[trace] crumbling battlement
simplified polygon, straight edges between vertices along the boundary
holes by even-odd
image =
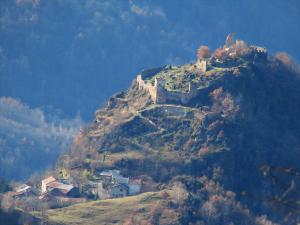
[[[149,83],[147,83],[143,80],[141,75],[138,75],[136,79],[136,81],[140,89],[143,89],[148,91],[150,95],[152,100],[156,103],[157,97],[157,86],[156,81],[157,83],[156,79],[155,85],[153,85]]]
[[[178,102],[182,104],[186,104],[187,103],[193,98],[197,96],[198,92],[197,88],[194,84],[190,83],[189,84],[189,91],[185,93],[181,92],[169,91],[165,89],[164,84],[165,81],[161,78],[155,78],[155,82],[154,85],[150,83],[147,83],[143,80],[141,75],[137,75],[136,81],[139,87],[140,88],[148,91],[154,103],[163,104],[163,103],[174,102]]]
[[[207,60],[204,59],[200,60],[200,58],[197,62],[197,64],[196,64],[199,71],[199,72],[204,73],[207,71]]]

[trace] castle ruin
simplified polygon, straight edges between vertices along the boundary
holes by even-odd
[[[199,71],[199,72],[204,73],[207,71],[207,60],[205,59],[198,59],[197,64],[196,64]]]
[[[195,97],[199,94],[200,90],[198,90],[196,85],[190,82],[188,92],[170,91],[165,88],[165,80],[160,77],[154,77],[154,83],[152,83],[148,80],[160,72],[164,70],[172,68],[172,66],[165,66],[163,67],[154,68],[144,71],[135,78],[139,88],[140,89],[146,90],[149,94],[153,102],[159,104],[171,103],[174,102],[182,104],[187,104],[191,99]],[[254,64],[262,59],[267,59],[267,49],[263,47],[252,45],[248,46],[247,43],[241,40],[235,40],[233,32],[227,36],[226,40],[226,44],[224,45],[222,50],[225,58],[225,60],[220,60],[214,56],[216,55],[205,58],[199,58],[195,66],[196,66],[199,75],[204,75],[207,71],[208,63],[209,61],[211,65],[213,60],[219,64],[213,66],[217,66],[220,65],[222,69],[227,66],[228,62],[234,62],[228,66],[233,66],[235,62],[234,59],[238,57],[243,57],[247,60],[252,60]]]
[[[149,94],[153,102],[159,104],[163,104],[169,102],[178,102],[182,104],[186,104],[187,103],[193,98],[197,96],[198,92],[197,88],[195,84],[189,83],[189,89],[187,93],[182,92],[170,91],[166,90],[164,86],[165,82],[166,81],[162,78],[155,78],[155,80],[154,85],[150,83],[146,83],[142,78],[142,74],[139,74],[136,79],[139,88],[148,91]]]

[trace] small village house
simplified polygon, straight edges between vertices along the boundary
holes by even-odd
[[[86,193],[93,198],[100,199],[105,199],[109,198],[109,195],[108,190],[106,190],[103,186],[103,182],[88,181],[85,185],[84,187],[87,191]]]
[[[113,198],[125,197],[128,196],[129,192],[129,187],[127,185],[119,183],[120,184],[115,184],[111,187],[110,192],[110,197]]]
[[[42,181],[42,194],[46,194],[44,193],[50,194],[56,196],[75,197],[79,197],[79,189],[70,184],[65,184],[56,180],[53,176],[51,176],[43,180]]]
[[[32,187],[26,184],[22,184],[22,185],[16,188],[15,187],[15,191],[9,192],[8,192],[10,196],[14,197],[12,198],[25,197],[31,194],[32,188]]]
[[[119,170],[106,170],[108,171],[104,171],[100,173],[100,177],[102,177],[104,181],[104,182],[111,183],[109,182],[113,183],[117,183],[128,184],[129,182],[129,178],[124,177],[121,175]]]
[[[119,170],[105,170],[107,171],[103,171],[100,173],[100,177],[104,185],[107,186],[107,194],[108,196],[113,198],[120,197],[124,197],[130,195],[134,195],[140,193],[141,187],[141,180],[139,179],[131,180],[127,177],[122,176]],[[104,198],[105,195],[105,190],[103,189],[102,188],[101,193]]]
[[[52,182],[56,181],[56,180],[53,176],[49,176],[51,177],[47,177],[46,179],[43,179],[41,183],[42,183],[41,188],[42,193],[48,192],[47,191],[47,185]]]
[[[21,193],[19,192],[27,193],[31,191],[32,189],[32,187],[26,184],[22,184],[22,185],[16,188],[15,191]]]
[[[55,196],[72,197],[72,198],[77,197],[79,197],[79,192],[78,188],[77,188],[72,185],[61,183],[56,181],[51,183],[47,185],[47,191],[51,194]]]

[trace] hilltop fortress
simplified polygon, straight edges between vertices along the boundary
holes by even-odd
[[[260,61],[267,59],[267,52],[266,48],[252,45],[248,46],[244,41],[240,40],[233,41],[233,34],[229,34],[226,40],[226,44],[221,48],[217,49],[214,54],[210,54],[204,58],[199,57],[196,63],[190,65],[189,70],[177,67],[168,66],[150,69],[142,72],[136,77],[136,82],[139,88],[147,91],[149,94],[153,102],[158,104],[162,104],[175,102],[181,104],[186,104],[202,92],[204,89],[211,88],[216,81],[224,75],[233,70],[239,68],[243,63],[248,62],[255,64]],[[185,89],[181,88],[166,88],[166,84],[171,85],[169,84],[176,81],[177,77],[181,76],[179,82],[183,82],[181,78],[185,76],[193,74],[193,79],[184,79]],[[206,45],[205,48],[209,50]],[[182,74],[182,70],[185,72]]]

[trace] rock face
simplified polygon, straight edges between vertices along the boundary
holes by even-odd
[[[121,170],[124,175],[131,177],[140,177],[143,181],[142,190],[147,191],[173,184],[175,180],[182,182],[191,196],[177,206],[184,224],[195,224],[200,221],[204,224],[241,224],[246,208],[250,209],[253,220],[248,220],[243,224],[272,224],[264,217],[258,217],[264,215],[271,220],[280,224],[296,224],[300,209],[299,202],[300,168],[299,164],[300,152],[300,99],[300,80],[298,72],[292,67],[271,56],[267,57],[265,50],[252,46],[246,47],[238,42],[223,50],[222,57],[215,55],[207,61],[207,69],[205,73],[197,71],[197,65],[192,64],[175,67],[164,67],[153,70],[143,77],[139,75],[128,90],[112,97],[106,107],[97,111],[94,123],[83,131],[80,140],[73,148],[69,167],[80,164],[81,168],[70,171],[72,177],[84,183],[83,169],[93,174],[107,168],[115,168]],[[164,90],[163,98],[156,89],[156,97],[153,97],[152,89],[160,78],[165,80],[161,86]],[[196,91],[187,101],[173,93],[189,94],[191,82]],[[205,187],[210,194],[203,194],[201,187]],[[173,94],[171,98],[165,96],[166,92]],[[220,210],[227,206],[227,210]]]

